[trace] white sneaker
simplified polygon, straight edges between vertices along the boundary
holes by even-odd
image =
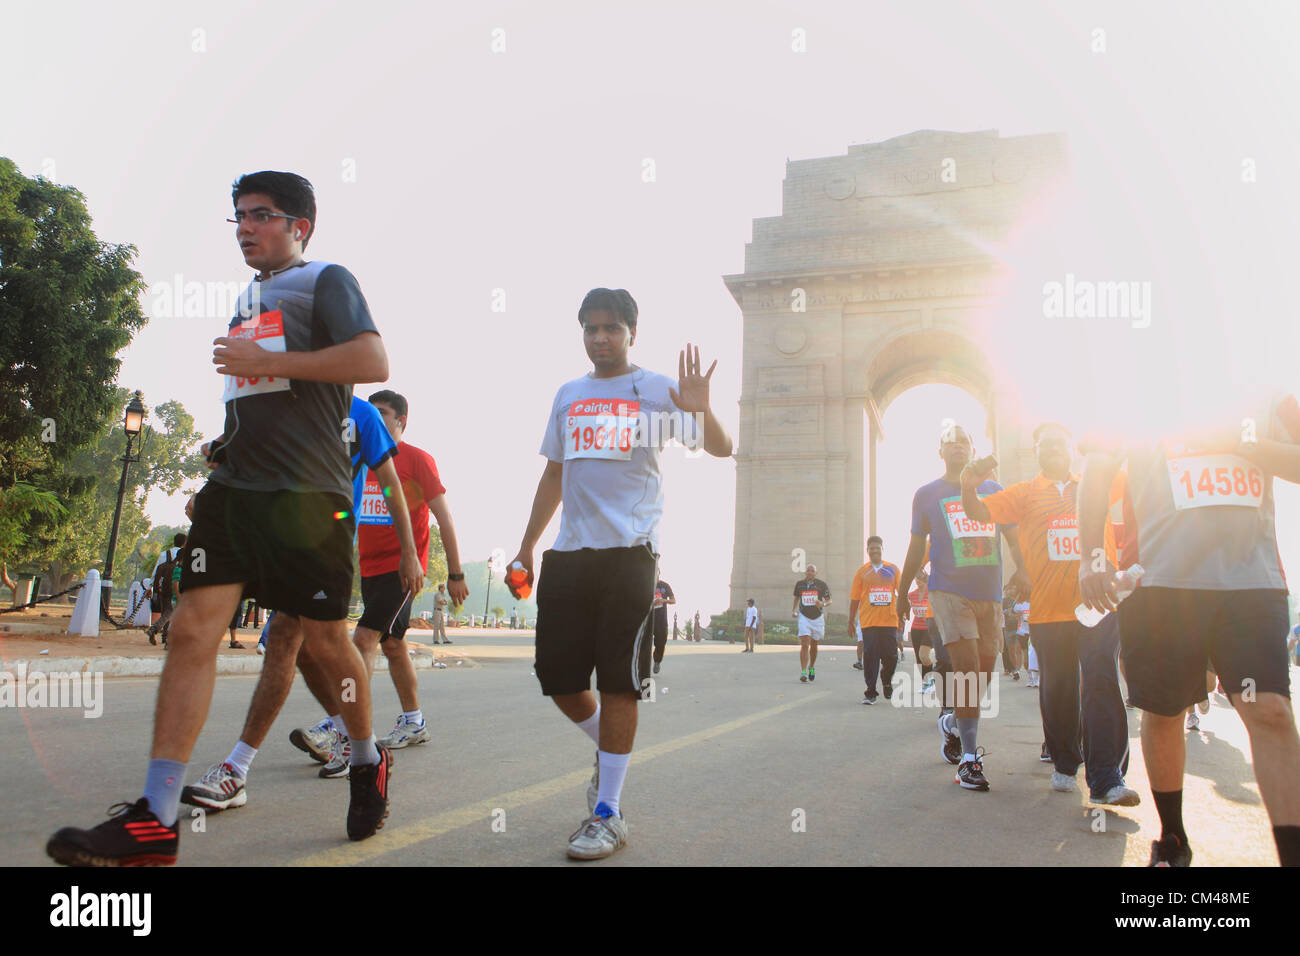
[[[426,742],[431,738],[427,727],[427,721],[422,721],[419,725],[408,722],[405,715],[399,715],[394,730],[388,735],[378,742],[390,750],[402,749],[410,745]]]
[[[326,717],[311,728],[297,728],[290,733],[289,740],[296,747],[306,753],[319,763],[327,763],[332,755],[337,736],[330,719]]]
[[[599,760],[597,755],[594,765],[593,774],[587,789],[587,801],[589,812],[594,814],[595,808],[598,801],[599,789]]]
[[[223,762],[210,766],[198,783],[183,788],[181,801],[189,805],[202,807],[217,811],[243,806],[247,803],[246,779],[236,775],[230,764]]]
[[[1051,788],[1056,791],[1061,792],[1073,792],[1078,790],[1077,782],[1075,777],[1067,775],[1058,771],[1054,771],[1051,778]]]
[[[330,760],[319,770],[319,776],[323,778],[333,778],[348,777],[350,773],[351,744],[349,738],[337,734]]]
[[[626,822],[622,815],[604,817],[593,814],[570,838],[567,854],[570,858],[587,860],[606,858],[626,845],[628,833]]]
[[[1090,800],[1094,803],[1099,803],[1107,805],[1130,807],[1140,805],[1140,797],[1137,792],[1121,784],[1110,788],[1102,798]]]
[[[1187,715],[1185,727],[1186,731],[1194,731],[1199,729],[1199,718],[1195,712],[1194,712]]]
[[[433,664],[434,669],[435,668],[443,669],[447,668],[447,664],[443,662],[439,661],[435,661]]]
[[[260,656],[264,656],[265,652],[265,646],[259,642],[255,647],[256,653]]]

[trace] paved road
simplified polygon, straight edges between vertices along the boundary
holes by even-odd
[[[1129,711],[1134,758],[1128,780],[1146,800],[1140,808],[1092,812],[1082,796],[1049,791],[1050,766],[1037,761],[1041,735],[1035,694],[1009,681],[1000,692],[1000,715],[981,726],[991,793],[966,793],[953,782],[953,770],[940,760],[934,708],[861,705],[862,680],[849,649],[823,649],[816,683],[799,684],[796,649],[769,646],[750,656],[728,646],[677,648],[671,643],[654,702],[641,705],[641,727],[622,805],[632,832],[629,847],[602,865],[733,864],[1144,865],[1157,824],[1139,754],[1136,713]],[[288,730],[319,718],[300,681],[252,769],[248,806],[207,816],[205,832],[182,832],[184,865],[570,865],[563,847],[582,819],[593,748],[539,693],[526,655],[420,673],[422,704],[436,734],[432,742],[396,753],[392,815],[384,831],[359,845],[345,841],[346,782],[317,779],[316,766],[287,742]],[[95,823],[111,803],[138,795],[147,756],[156,679],[107,680],[104,716],[83,720],[79,711],[0,708],[0,764],[7,769],[0,803],[6,824],[0,834],[0,864],[42,865],[44,840],[58,825]],[[1244,730],[1230,709],[1215,706],[1189,741],[1186,814],[1198,865],[1277,865],[1269,830],[1255,784]],[[211,715],[197,747],[189,779],[230,752],[255,681],[253,677],[219,677]],[[383,673],[376,675],[376,724],[385,732],[398,711],[391,683]]]

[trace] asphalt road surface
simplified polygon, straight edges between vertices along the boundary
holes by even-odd
[[[742,655],[738,647],[670,644],[653,702],[640,704],[640,729],[622,800],[631,833],[628,847],[603,863],[579,864],[565,859],[566,839],[582,822],[594,748],[540,693],[522,638],[501,639],[520,646],[521,656],[420,672],[421,702],[434,739],[396,753],[390,819],[377,836],[356,845],[346,840],[347,781],[318,779],[316,765],[288,743],[288,732],[321,717],[300,680],[251,769],[247,806],[195,819],[184,805],[180,865],[928,865],[1145,865],[1158,825],[1141,759],[1136,711],[1129,711],[1132,760],[1127,782],[1144,797],[1139,808],[1104,810],[1088,805],[1081,768],[1079,794],[1050,791],[1051,765],[1038,762],[1041,733],[1036,693],[1008,680],[999,687],[997,717],[980,722],[991,793],[966,792],[953,782],[954,769],[941,760],[934,706],[861,706],[863,680],[849,648],[822,648],[815,684],[798,682],[797,649],[770,646]],[[156,678],[105,680],[103,716],[88,720],[75,710],[0,708],[0,764],[7,769],[0,799],[6,825],[0,832],[0,863],[45,866],[44,841],[61,825],[95,825],[110,804],[138,797],[148,756]],[[1216,703],[1189,740],[1184,813],[1197,865],[1276,866],[1274,843],[1254,779],[1245,731],[1230,708]],[[188,783],[229,753],[240,730],[255,677],[218,677],[212,709],[190,765]],[[375,726],[382,736],[399,712],[391,680],[381,671],[375,675]]]

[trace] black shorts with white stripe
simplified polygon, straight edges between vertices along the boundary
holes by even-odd
[[[591,688],[591,672],[595,669],[599,692],[640,694],[648,687],[653,645],[652,608],[657,575],[657,558],[647,546],[543,552],[537,590],[536,671],[544,696],[575,694]]]

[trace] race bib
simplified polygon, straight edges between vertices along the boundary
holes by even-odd
[[[276,352],[286,352],[282,312],[276,309],[247,319],[230,329],[227,334],[231,338],[251,339],[264,350]],[[290,390],[290,380],[285,378],[265,377],[254,377],[248,378],[226,375],[222,402],[251,395]]]
[[[819,594],[815,589],[811,591],[806,591],[801,593],[801,602],[804,607],[813,607],[817,605]]]
[[[1264,478],[1262,470],[1245,459],[1230,453],[1197,453],[1193,450],[1179,448],[1167,455],[1169,478],[1174,505],[1177,510],[1219,506],[1249,507],[1258,509],[1261,505],[1264,491]]]
[[[589,399],[572,402],[567,417],[566,428],[565,461],[584,458],[618,461],[630,461],[633,443],[637,437],[637,420],[640,402],[621,399]]]
[[[357,518],[357,525],[378,525],[391,526],[393,522],[381,487],[376,477],[368,477],[365,485]]]
[[[1053,561],[1077,561],[1080,557],[1080,546],[1076,516],[1060,516],[1049,520],[1047,531],[1047,546],[1049,559]]]
[[[892,597],[892,591],[888,588],[878,588],[870,588],[868,592],[869,602],[872,606],[887,606],[891,603]]]
[[[959,567],[977,565],[995,565],[999,562],[996,550],[996,524],[992,522],[981,522],[970,518],[965,514],[960,495],[940,500],[950,535],[955,565]]]
[[[928,618],[930,615],[929,611],[928,600],[919,600],[911,601],[911,609],[914,618]]]

